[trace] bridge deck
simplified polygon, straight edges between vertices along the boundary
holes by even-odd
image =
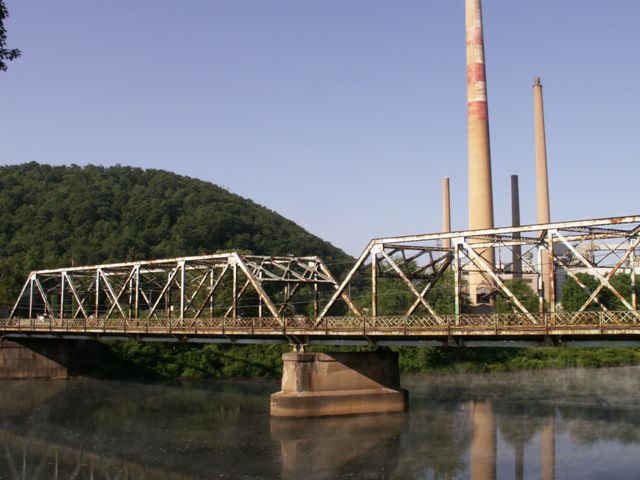
[[[522,341],[540,342],[555,339],[590,341],[640,341],[640,323],[637,312],[593,312],[544,314],[539,315],[505,314],[377,317],[326,317],[317,323],[311,318],[283,318],[277,321],[272,318],[211,318],[189,319],[163,318],[139,319],[94,318],[66,319],[0,319],[0,334],[7,337],[116,338],[133,338],[145,341],[182,341],[190,343],[286,343],[374,343],[389,344],[418,343],[450,344],[453,338],[455,343],[464,344],[469,342]]]

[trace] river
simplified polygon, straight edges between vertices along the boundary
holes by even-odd
[[[640,478],[640,367],[626,367],[594,370],[567,370],[482,374],[429,375],[403,378],[403,385],[410,390],[410,411],[406,414],[286,421],[269,418],[269,394],[278,389],[277,382],[232,382],[198,381],[139,384],[80,378],[66,381],[0,381],[0,479],[115,479],[128,480],[236,478],[328,479],[333,478],[509,479],[514,478],[571,479]]]

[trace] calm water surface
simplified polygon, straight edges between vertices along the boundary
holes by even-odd
[[[177,384],[138,384],[89,380],[0,382],[0,479],[151,479],[268,478],[356,478],[489,479],[532,478],[581,479],[640,478],[640,367],[608,369],[410,377],[403,380],[410,392],[411,410],[408,414],[297,421],[270,420],[268,395],[279,388],[277,383],[190,382]]]

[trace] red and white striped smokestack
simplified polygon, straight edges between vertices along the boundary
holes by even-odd
[[[468,116],[468,181],[469,229],[494,228],[492,182],[486,77],[481,0],[465,0],[466,31],[467,81]],[[490,293],[495,288],[481,273],[472,271],[468,277],[470,301],[475,305],[486,303]],[[494,250],[490,248],[479,252],[487,263],[494,265]]]
[[[481,0],[466,0],[466,31],[468,119],[468,151],[469,229],[494,228],[493,210],[492,180],[490,150],[487,93]]]

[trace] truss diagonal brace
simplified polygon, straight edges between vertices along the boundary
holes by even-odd
[[[600,274],[593,266],[590,262],[585,259],[583,255],[579,253],[571,243],[566,240],[566,238],[556,231],[554,235],[558,237],[571,251],[587,268],[594,276],[600,280],[601,284],[605,284],[608,289],[623,303],[628,310],[632,312],[636,317],[640,319],[640,314],[636,311],[633,308],[619,292],[610,284],[609,280]],[[588,305],[583,305],[586,309]]]
[[[151,318],[152,315],[155,314],[155,311],[165,293],[171,285],[174,279],[181,267],[177,265],[171,272],[168,279],[160,293],[156,301],[151,309],[148,314],[147,318]]]
[[[437,318],[438,320],[442,320],[431,306],[417,290],[413,284],[406,276],[389,255],[382,248],[381,253],[387,261],[392,267],[406,285],[412,292],[417,298],[417,301],[423,304],[430,314]]]
[[[461,244],[464,246],[463,251],[470,254],[468,257],[472,262],[486,274],[488,274],[507,295],[514,303],[534,324],[538,323],[534,316],[529,312],[519,300],[493,271],[490,266],[465,240],[461,240]]]
[[[73,296],[78,304],[78,309],[83,315],[86,320],[88,316],[85,310],[82,302],[78,294],[76,289],[71,280],[67,272],[63,272],[64,277],[70,289]],[[76,314],[77,316],[77,311]]]
[[[429,282],[420,294],[420,298],[424,298],[432,289],[452,263],[453,259],[452,255],[448,254],[446,259],[437,271],[434,277]],[[408,316],[413,313],[420,303],[420,299],[416,299],[406,314]]]
[[[554,254],[554,258],[556,263],[561,266],[564,270],[576,283],[589,297],[592,293],[590,289],[578,278],[565,263],[563,260]],[[593,299],[597,304],[601,306],[604,311],[608,311],[607,307],[599,301],[597,297]],[[577,311],[573,318],[572,323],[574,323],[579,317]]]
[[[99,271],[101,275],[107,288],[107,292],[111,298],[112,304],[109,310],[106,315],[106,318],[109,318],[114,309],[117,308],[119,312],[123,319],[126,319],[127,317],[122,309],[120,305],[119,300],[126,289],[135,271],[135,266],[127,277],[120,290],[117,295],[115,293],[108,279],[102,270]]]
[[[336,289],[334,293],[330,299],[316,319],[314,326],[319,325],[321,321],[338,298],[342,296],[350,307],[358,316],[362,316],[359,310],[345,293],[346,286],[350,283],[358,270],[362,267],[369,255],[375,241],[371,241],[364,250],[361,255],[340,285]]]
[[[274,318],[278,319],[279,323],[283,326],[283,323],[279,316],[278,310],[273,303],[262,287],[261,283],[250,271],[242,259],[238,254],[234,254],[232,258],[237,264],[251,283],[261,299],[262,299],[273,316]]]
[[[43,288],[37,276],[34,276],[34,282],[43,300],[45,307],[52,319],[54,318],[54,315],[53,310],[47,298]]]
[[[32,282],[32,273],[28,278],[28,279],[24,284],[20,293],[15,303],[14,304],[9,316],[9,318],[13,318],[13,317],[24,294],[26,290],[28,285]]]
[[[630,256],[632,251],[637,247],[640,242],[640,236],[634,244],[629,246],[630,247],[625,254],[620,260],[614,267],[606,276],[607,281],[611,280],[611,279],[619,269]],[[605,284],[601,282],[586,302],[582,306],[578,312],[579,313],[585,310],[588,306],[594,299],[604,288]],[[629,306],[632,311],[633,307]]]
[[[228,270],[229,268],[229,264],[226,264],[223,268],[221,273],[216,279],[213,285],[204,300],[202,304],[195,314],[195,318],[199,318],[201,314],[204,310],[206,308],[207,304],[211,299],[215,293],[216,290],[222,279]]]

